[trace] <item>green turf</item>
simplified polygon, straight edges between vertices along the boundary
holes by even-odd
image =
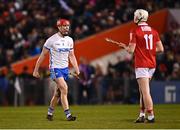
[[[65,117],[61,107],[56,107],[55,115],[54,117],[54,121],[51,122],[46,120],[45,118],[47,111],[47,106],[45,107],[36,107],[38,106],[30,107],[0,107],[0,128],[33,128],[31,129],[40,128],[49,129],[51,128],[56,129],[60,129],[67,128],[72,129],[77,128],[75,129],[84,128],[125,128],[135,128],[135,129],[139,128],[143,129],[150,128],[148,129],[155,128],[162,128],[160,129],[167,128],[180,128],[180,105],[155,105],[156,123],[152,124],[137,124],[133,123],[134,120],[137,116],[138,106],[136,105],[99,105],[94,106],[71,106],[71,111],[72,109],[73,114],[77,115],[77,121],[71,122],[65,121]]]

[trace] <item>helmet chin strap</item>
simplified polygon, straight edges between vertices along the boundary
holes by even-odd
[[[137,25],[140,21],[141,23],[141,21],[143,18],[142,16],[139,20],[138,18],[138,22],[136,23]]]

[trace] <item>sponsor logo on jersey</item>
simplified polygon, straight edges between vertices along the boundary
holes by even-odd
[[[70,48],[58,48],[58,51],[61,52],[69,52],[70,50]]]

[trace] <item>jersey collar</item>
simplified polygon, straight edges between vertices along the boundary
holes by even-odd
[[[147,25],[149,25],[145,22],[142,22],[138,24],[138,26]]]

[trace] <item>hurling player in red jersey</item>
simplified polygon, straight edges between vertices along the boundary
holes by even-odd
[[[140,98],[140,112],[139,116],[135,122],[136,123],[142,123],[144,122],[153,123],[155,120],[153,109],[153,103],[152,98],[150,92],[150,87],[149,83],[155,71],[156,65],[156,53],[161,52],[165,51],[164,50],[161,40],[160,40],[158,32],[149,26],[146,22],[148,19],[148,12],[145,10],[141,9],[137,9],[134,13],[134,21],[137,25],[137,27],[131,30],[130,34],[130,38],[129,45],[123,47],[130,53],[134,53],[135,71],[136,78],[139,86]],[[145,118],[145,114],[147,114],[147,118]]]

